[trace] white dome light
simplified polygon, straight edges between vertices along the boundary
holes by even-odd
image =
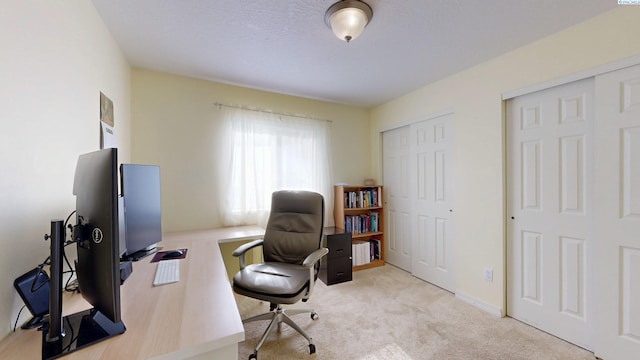
[[[347,43],[356,38],[361,34],[373,15],[372,9],[365,2],[354,0],[344,0],[333,4],[327,11],[325,15],[325,21],[339,39],[346,41]]]

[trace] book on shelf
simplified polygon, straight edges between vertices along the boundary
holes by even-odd
[[[379,231],[379,214],[375,212],[372,212],[367,214],[353,215],[346,215],[344,223],[345,231],[350,232],[353,234],[361,234]]]
[[[380,259],[380,249],[381,243],[380,239],[373,238],[369,240],[370,248],[370,254],[371,260],[378,259]]]
[[[361,240],[356,240],[352,242],[352,266],[358,266],[367,264],[371,261],[370,254],[370,242]]]
[[[366,188],[356,191],[346,191],[343,193],[344,201],[344,208],[361,208],[378,207],[382,204],[380,187],[372,187],[370,188]]]
[[[352,265],[355,266],[365,265],[376,259],[380,259],[380,248],[381,244],[380,239],[374,239],[367,240],[354,240],[352,243]]]

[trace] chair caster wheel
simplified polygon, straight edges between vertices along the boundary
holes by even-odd
[[[316,320],[320,317],[319,316],[316,312],[311,312],[311,316],[310,314],[312,320]]]
[[[253,353],[249,356],[249,360],[256,360],[257,358],[257,351]]]
[[[309,354],[314,354],[316,351],[315,345],[313,344],[309,344]]]

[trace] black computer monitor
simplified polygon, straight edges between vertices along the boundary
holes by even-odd
[[[112,148],[81,155],[78,159],[74,180],[73,192],[76,196],[76,224],[82,229],[76,233],[80,235],[77,239],[77,262],[76,267],[79,290],[83,297],[97,310],[114,322],[121,322],[120,292],[119,253],[118,192],[117,169],[117,149]]]
[[[124,239],[125,249],[122,256],[123,260],[138,260],[148,255],[156,252],[156,244],[162,241],[161,215],[160,174],[160,166],[135,164],[121,164],[120,171],[123,211],[121,211],[125,218],[120,220],[125,230]]]
[[[77,244],[77,260],[75,264],[79,290],[84,299],[94,308],[61,318],[57,310],[61,306],[51,306],[48,332],[43,334],[43,359],[58,357],[72,351],[124,332],[125,328],[121,320],[120,287],[120,268],[118,202],[117,149],[105,149],[78,156],[72,192],[76,195],[76,226],[73,233]],[[53,244],[60,243],[60,233],[64,233],[60,224],[56,231],[52,220],[52,254],[51,259],[52,281],[51,286],[55,291],[59,290],[61,266],[62,261]],[[50,301],[62,303],[58,295],[52,295]],[[56,329],[60,324],[63,329]]]

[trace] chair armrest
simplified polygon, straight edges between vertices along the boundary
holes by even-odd
[[[316,250],[305,258],[302,265],[306,268],[310,268],[314,266],[319,260],[329,252],[328,248],[321,248],[317,250]]]
[[[315,283],[315,264],[324,256],[329,252],[329,248],[320,248],[307,256],[303,262],[302,266],[309,269],[309,285],[308,290],[303,300],[304,301],[310,297]]]
[[[264,240],[262,239],[258,239],[241,245],[234,250],[232,254],[234,257],[238,257],[242,255],[249,250],[255,247],[262,245],[262,244]]]
[[[241,270],[245,268],[245,255],[247,251],[258,246],[262,245],[264,241],[263,239],[258,239],[247,243],[243,244],[238,247],[233,251],[232,255],[239,258],[239,269]]]

